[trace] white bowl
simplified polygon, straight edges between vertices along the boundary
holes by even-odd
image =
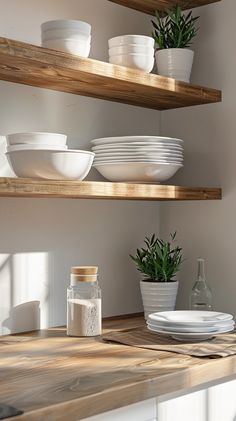
[[[129,44],[141,45],[145,46],[149,46],[154,48],[154,39],[151,37],[140,35],[122,35],[124,36],[119,36],[109,39],[108,42],[109,48],[111,48],[117,46]]]
[[[48,21],[41,24],[41,32],[45,32],[49,30],[62,29],[66,29],[79,30],[80,32],[84,32],[85,34],[90,35],[91,31],[91,25],[86,22],[78,20],[51,20],[53,21]]]
[[[88,151],[72,150],[64,151],[42,150],[23,150],[19,151],[7,152],[6,155],[10,165],[15,174],[19,177],[34,178],[52,179],[59,180],[83,180],[87,175],[91,168],[94,158],[94,154]]]
[[[171,153],[161,152],[163,151],[157,152],[150,152],[146,151],[142,152],[132,152],[134,151],[128,152],[124,152],[102,151],[98,151],[94,153],[96,154],[96,158],[105,157],[109,157],[113,158],[122,157],[126,158],[127,157],[161,157],[168,158],[168,157],[172,158],[177,157],[177,158],[181,158],[183,157],[183,153],[179,152]]]
[[[64,146],[56,145],[45,144],[41,143],[43,144],[22,144],[7,146],[6,148],[6,152],[10,152],[20,150],[63,150],[67,150],[69,146],[65,145]]]
[[[132,44],[126,44],[128,45],[123,45],[110,48],[109,51],[109,56],[117,55],[122,54],[136,53],[139,54],[145,54],[154,56],[155,51],[153,47],[149,46],[138,45]]]
[[[89,55],[91,47],[91,44],[86,42],[82,42],[75,39],[53,39],[51,40],[43,41],[42,43],[42,47],[52,49],[59,51],[67,52],[67,53],[87,58]]]
[[[64,29],[58,29],[56,30],[51,30],[44,32],[42,32],[41,37],[42,41],[52,40],[57,39],[71,39],[78,40],[82,42],[91,43],[91,35],[86,34],[82,32],[76,30]]]
[[[6,137],[7,143],[8,145],[25,144],[47,144],[61,146],[66,146],[67,136],[63,134],[54,133],[42,132],[26,132],[24,133],[20,133],[8,134]]]
[[[97,164],[93,166],[107,179],[111,181],[124,182],[163,182],[167,180],[173,176],[183,165],[170,164],[154,163],[118,163],[114,164]]]
[[[167,137],[159,136],[116,136],[118,137],[113,137],[99,138],[92,140],[91,143],[95,145],[105,145],[122,144],[122,146],[129,145],[136,145],[145,144],[143,145],[152,144],[164,144],[168,143],[175,144],[183,144],[183,140],[176,138]]]
[[[117,65],[135,69],[149,73],[152,71],[154,64],[154,57],[151,55],[147,55],[128,53],[130,54],[123,54],[111,56],[109,58],[109,63]]]

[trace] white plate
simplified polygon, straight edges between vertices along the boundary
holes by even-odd
[[[234,330],[234,327],[229,328],[225,330],[221,330],[220,333],[193,333],[178,333],[171,331],[165,331],[161,330],[153,329],[148,326],[148,329],[153,332],[156,333],[170,336],[175,339],[179,341],[185,341],[196,342],[210,339],[215,336],[219,334],[230,332]]]
[[[206,326],[192,327],[179,327],[175,327],[171,325],[167,326],[163,326],[147,322],[147,326],[154,330],[163,331],[163,332],[168,331],[180,333],[200,333],[219,332],[224,331],[230,329],[234,327],[235,323],[234,321],[230,321],[230,323],[216,326],[212,326],[204,327]]]
[[[156,151],[173,152],[178,151],[176,152],[181,152],[183,151],[183,147],[179,145],[171,144],[157,144],[151,143],[153,144],[148,144],[144,142],[140,142],[135,145],[132,143],[126,144],[107,145],[103,145],[93,146],[92,149],[94,151],[108,151],[112,152],[115,151],[120,152],[124,152],[145,151],[143,152],[150,151]]]
[[[184,154],[180,153],[167,153],[159,152],[161,153],[155,152],[113,152],[111,151],[109,152],[98,151],[94,153],[96,157],[155,157],[174,158],[172,157],[182,158]]]
[[[95,139],[90,142],[94,145],[112,144],[123,143],[128,144],[126,143],[133,143],[139,142],[152,143],[156,143],[160,142],[164,143],[169,142],[175,144],[183,144],[183,140],[176,138],[165,137],[159,136],[123,136],[119,137],[111,137]]]
[[[181,161],[166,161],[158,159],[156,160],[140,159],[142,160],[134,160],[128,159],[130,160],[110,160],[102,161],[104,160],[99,161],[95,160],[94,163],[94,167],[99,166],[103,165],[103,166],[117,165],[124,164],[122,165],[144,164],[148,165],[149,164],[155,164],[174,165],[178,165],[179,167],[183,167],[183,162]]]
[[[149,321],[159,322],[163,325],[168,325],[169,323],[177,325],[183,325],[187,326],[192,325],[197,325],[201,324],[205,326],[212,326],[212,324],[215,324],[233,319],[233,316],[229,314],[217,312],[207,311],[178,310],[176,311],[154,313],[149,316]]]

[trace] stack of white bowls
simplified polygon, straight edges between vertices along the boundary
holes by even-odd
[[[90,52],[91,44],[91,25],[87,23],[82,21],[72,20],[55,20],[46,22],[41,25],[41,29],[42,47],[49,48],[66,52],[83,57],[88,57]]]
[[[91,168],[94,157],[94,153],[89,151],[79,150],[70,150],[66,144],[67,136],[62,134],[41,132],[28,132],[26,133],[18,133],[7,135],[6,138],[7,144],[6,155],[11,168],[16,176],[26,178],[39,178],[59,180],[83,180],[87,175]]]
[[[140,70],[149,73],[152,71],[154,64],[154,39],[151,37],[139,35],[126,35],[113,38],[108,40],[109,50],[109,63],[127,67]]]
[[[183,141],[179,139],[166,137],[154,136],[124,136],[122,137],[115,137],[96,139],[91,141],[92,145],[92,151],[95,152],[94,167],[107,179],[111,181],[130,182],[162,182],[167,180],[173,176],[183,165]]]
[[[231,314],[209,311],[197,311],[188,310],[184,311],[168,311],[155,313],[148,315],[147,325],[148,329],[159,334],[168,335],[172,336],[174,339],[186,341],[200,341],[209,339],[216,335],[229,332],[234,330],[235,323]]]

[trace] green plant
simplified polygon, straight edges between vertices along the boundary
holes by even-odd
[[[136,256],[130,255],[131,259],[136,263],[137,268],[144,276],[146,281],[159,282],[168,282],[173,281],[173,278],[180,268],[181,264],[183,260],[182,253],[182,248],[173,245],[176,236],[176,232],[173,234],[171,234],[171,242],[166,242],[161,239],[156,238],[155,233],[150,237],[145,237],[146,248],[137,249]]]
[[[154,31],[152,32],[152,36],[157,44],[158,48],[162,49],[175,48],[188,48],[192,43],[193,39],[196,35],[198,30],[196,27],[196,22],[199,18],[199,16],[195,17],[192,15],[192,11],[186,14],[182,12],[181,6],[177,5],[172,9],[166,11],[167,15],[164,17],[156,11],[156,22],[152,20]]]

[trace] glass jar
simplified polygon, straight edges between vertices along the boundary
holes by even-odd
[[[207,283],[205,275],[205,260],[203,259],[198,259],[198,276],[196,281],[192,289],[190,297],[190,309],[193,310],[204,310],[211,311],[212,309],[212,293],[210,288]]]
[[[71,272],[70,285],[67,290],[67,336],[96,336],[101,334],[102,315],[101,304],[101,290],[98,283],[97,267],[72,267]]]

